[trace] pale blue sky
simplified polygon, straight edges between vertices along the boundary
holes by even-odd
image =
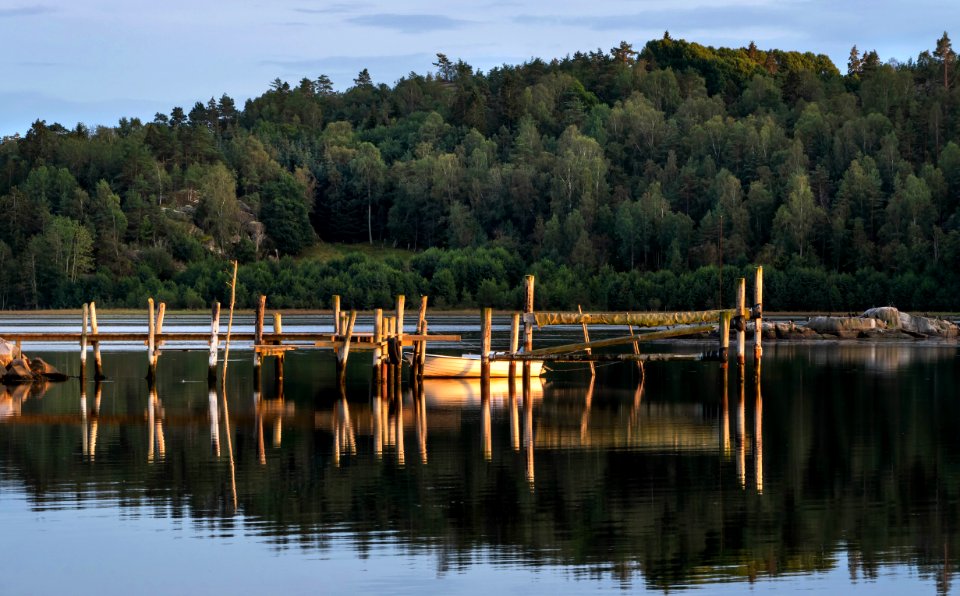
[[[427,72],[439,51],[485,70],[504,63],[515,64],[533,57],[551,58],[599,48],[607,51],[624,39],[638,47],[669,30],[672,36],[711,45],[742,46],[752,40],[763,49],[772,47],[827,53],[844,70],[850,46],[877,50],[883,60],[915,58],[920,51],[931,48],[944,29],[960,29],[960,2],[941,0],[601,0],[456,1],[410,0],[344,2],[321,0],[70,0],[0,0],[0,37],[4,42],[0,62],[6,76],[0,90],[0,136],[25,131],[36,117],[72,127],[78,122],[113,125],[122,115],[152,119],[153,113],[227,94],[242,104],[243,99],[261,94],[276,76],[295,84],[301,77],[328,74],[340,90],[349,86],[359,70],[368,67],[375,82],[392,83],[409,71]]]

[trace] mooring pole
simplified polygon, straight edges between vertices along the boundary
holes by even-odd
[[[374,346],[372,360],[373,376],[375,384],[378,388],[382,380],[381,378],[382,374],[381,370],[382,364],[383,320],[383,310],[379,308],[374,311],[373,338]]]
[[[481,383],[482,387],[488,385],[490,372],[490,353],[491,345],[492,309],[488,307],[482,309],[481,314]]]
[[[755,280],[754,312],[755,322],[755,340],[754,353],[755,363],[759,366],[762,356],[762,325],[763,281],[763,270],[762,266],[758,266],[756,271]]]
[[[211,317],[211,334],[209,342],[208,375],[208,384],[211,388],[216,386],[216,375],[218,363],[219,331],[220,321],[220,302],[214,302],[212,306]]]
[[[737,323],[736,327],[737,333],[737,361],[739,366],[743,367],[745,363],[746,319],[747,321],[746,296],[746,283],[745,278],[738,278],[737,309]]]
[[[155,354],[156,346],[156,325],[154,300],[151,296],[148,300],[148,365],[147,381],[151,383],[155,380],[156,366]]]
[[[511,355],[515,356],[519,348],[520,314],[516,312],[512,314],[511,323],[510,350]],[[513,385],[516,374],[516,362],[511,360],[509,364],[509,376],[511,387],[515,395],[515,389]]]
[[[266,295],[260,295],[256,306],[255,315],[254,351],[253,356],[255,384],[259,380],[262,362],[262,355],[260,351],[263,341],[263,333],[266,299]]]
[[[534,284],[535,280],[533,275],[527,275],[525,278],[525,291],[524,314],[533,316],[534,311]],[[525,315],[524,320],[524,351],[529,352],[533,350],[533,323]]]
[[[87,334],[89,311],[89,306],[85,302],[82,306],[82,325],[80,345],[80,377],[81,385],[83,385],[85,378],[85,371],[87,352]]]
[[[275,383],[278,395],[282,393],[281,389],[283,384],[285,352],[282,350],[278,350],[275,356]],[[273,332],[278,338],[275,342],[278,346],[283,344],[281,338],[282,334],[282,316],[280,312],[275,312],[273,318]]]
[[[92,344],[94,352],[95,374],[94,379],[98,381],[105,379],[102,367],[102,361],[99,340],[92,340]],[[90,325],[93,335],[99,336],[99,330],[95,302],[91,302],[89,306],[90,312]]]
[[[723,367],[727,367],[729,351],[729,340],[731,321],[731,314],[728,310],[721,313],[720,326],[720,356]]]
[[[334,295],[332,298],[332,304],[334,324],[334,334],[338,336],[342,334],[340,315],[341,309],[341,303],[340,305],[341,297],[338,295]]]

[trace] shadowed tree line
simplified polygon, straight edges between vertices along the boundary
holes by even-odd
[[[444,306],[515,306],[519,274],[539,271],[558,304],[569,298],[594,307],[662,308],[684,295],[683,308],[717,304],[715,267],[763,264],[784,273],[784,284],[809,285],[807,293],[771,297],[779,308],[857,309],[888,302],[907,309],[953,309],[960,284],[951,273],[960,269],[960,94],[957,90],[956,56],[946,32],[933,48],[906,62],[882,62],[876,52],[852,48],[845,75],[825,55],[745,48],[711,48],[665,36],[636,50],[630,45],[481,71],[438,53],[435,73],[410,73],[391,86],[375,83],[366,69],[341,93],[324,74],[292,85],[277,78],[266,92],[238,107],[228,95],[155,116],[152,122],[123,118],[116,127],[64,127],[38,120],[23,137],[4,138],[0,154],[0,307],[69,307],[94,298],[106,305],[141,306],[147,295],[163,293],[172,306],[201,307],[223,292],[211,282],[234,257],[251,283],[287,306],[321,306],[330,293],[351,295],[351,306],[381,305],[382,288],[435,294]],[[309,249],[320,241],[408,249],[405,258],[314,259]],[[280,281],[284,270],[314,277]]]

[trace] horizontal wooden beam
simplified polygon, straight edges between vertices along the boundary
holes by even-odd
[[[568,344],[539,349],[529,352],[530,355],[544,355],[576,352],[591,349],[636,343],[697,334],[712,331],[713,325],[702,325],[690,327],[680,327],[654,332],[574,344]]]
[[[561,362],[660,362],[672,361],[704,361],[721,360],[721,355],[717,352],[711,352],[691,354],[658,353],[638,354],[629,353],[617,354],[604,353],[598,354],[581,353],[552,354],[538,355],[530,353],[506,354],[498,354],[491,356],[491,361],[515,361],[519,362],[528,361]]]
[[[541,327],[555,325],[633,325],[641,327],[654,327],[718,322],[723,313],[729,312],[733,317],[739,313],[733,309],[726,310],[691,311],[683,312],[587,312],[583,313],[575,312],[544,312],[524,313],[523,321]],[[749,311],[745,318],[749,319],[751,315]]]

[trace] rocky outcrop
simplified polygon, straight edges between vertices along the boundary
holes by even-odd
[[[878,320],[874,318],[852,317],[836,317],[818,316],[810,319],[806,327],[822,334],[832,334],[840,336],[848,336],[857,337],[859,333],[873,330],[878,328]],[[880,325],[884,325],[881,320]]]
[[[880,307],[869,309],[863,313],[862,318],[882,321],[888,329],[897,330],[910,335],[949,338],[956,338],[960,329],[952,322],[937,318],[910,315],[892,307]]]
[[[0,338],[0,380],[5,384],[30,383],[38,381],[66,381],[68,376],[40,358],[30,359],[23,355],[17,346]]]

